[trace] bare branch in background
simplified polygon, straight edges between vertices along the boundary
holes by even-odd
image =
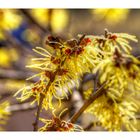
[[[17,104],[9,106],[8,110],[11,112],[23,111],[35,109],[37,106],[36,104],[31,105],[31,103],[24,103],[22,104]]]
[[[49,34],[49,30],[48,30],[42,26],[32,17],[28,11],[29,10],[24,9],[20,9],[20,10],[23,14],[30,22],[38,27],[43,33],[47,33],[48,32]]]
[[[13,69],[9,70],[11,69],[2,69],[1,67],[0,72],[0,78],[3,79],[9,79],[20,80],[24,80],[32,75],[33,75],[33,73],[28,71],[29,72],[25,71],[11,70]],[[32,79],[29,81],[35,82],[37,81]]]
[[[35,121],[33,124],[33,128],[34,126],[33,131],[37,131],[38,129],[39,118],[42,106],[42,103],[44,98],[43,93],[41,97],[40,95],[40,100],[37,110]]]
[[[79,109],[79,111],[74,114],[70,120],[71,123],[75,123],[80,116],[87,108],[91,103],[103,94],[103,92],[102,92],[104,87],[106,84],[105,82],[94,94],[89,98],[91,99],[86,100],[82,107]]]

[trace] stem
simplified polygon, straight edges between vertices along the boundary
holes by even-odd
[[[44,96],[45,95],[41,94],[38,108],[37,109],[37,113],[36,118],[34,124],[33,122],[34,130],[32,131],[37,131],[38,129],[38,125],[40,113],[42,107],[42,103],[44,98]],[[52,74],[54,75],[50,77],[50,80],[46,88],[48,90],[45,92],[48,92],[49,87],[50,87],[52,82],[55,80],[55,75],[56,77],[58,70],[59,72],[59,67],[54,74]]]
[[[97,89],[98,79],[99,72],[98,70],[95,74],[94,83],[94,89],[93,93],[95,93]]]
[[[40,113],[42,107],[42,103],[44,98],[43,94],[41,94],[38,108],[37,109],[37,113],[35,121],[33,124],[34,128],[34,131],[37,131],[38,130],[38,126]],[[49,87],[50,87],[52,82],[55,80],[55,76],[56,76],[60,69],[60,65],[55,72],[54,71],[53,76],[50,72],[50,78],[49,76],[50,80],[46,88],[48,90],[45,92],[48,92]]]
[[[81,96],[82,100],[84,100],[84,96],[83,92],[84,94],[83,88],[84,87],[82,87],[84,83],[84,79],[85,75],[83,75],[82,79],[83,79],[80,83],[79,90],[78,88],[79,93]]]
[[[109,32],[108,29],[104,29],[105,31],[105,35],[104,35],[106,39],[107,37]]]
[[[39,118],[42,106],[43,98],[44,98],[43,94],[41,94],[38,108],[37,109],[37,113],[35,121],[33,124],[34,128],[33,131],[37,131],[38,129]]]
[[[70,120],[71,123],[75,123],[79,117],[87,108],[90,104],[103,94],[103,92],[102,92],[104,87],[106,83],[104,83],[94,94],[90,97],[91,98],[86,101],[85,102],[81,108],[80,108],[78,112],[75,113]]]
[[[84,128],[84,131],[88,131],[89,130],[94,126],[101,126],[101,123],[98,121],[94,122],[91,122],[88,126]]]
[[[81,45],[80,44],[85,37],[85,34],[83,34],[80,38],[77,43],[77,45]]]

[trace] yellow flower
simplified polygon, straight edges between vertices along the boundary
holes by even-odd
[[[68,12],[66,10],[60,9],[54,9],[51,11],[52,13],[51,17],[48,16],[50,16],[50,9],[34,9],[30,11],[32,12],[31,13],[34,18],[42,25],[45,26],[50,22],[52,27],[55,32],[58,32],[65,28],[68,22]],[[50,19],[51,18],[51,21]]]
[[[81,44],[77,44],[77,42],[73,45],[74,42],[72,40],[64,42],[59,41],[59,39],[51,36],[49,36],[47,42],[46,40],[47,45],[53,48],[53,50],[51,53],[46,49],[40,47],[36,47],[34,51],[44,57],[40,58],[35,58],[31,59],[36,62],[35,63],[27,67],[31,68],[36,69],[40,72],[38,74],[31,76],[33,77],[28,78],[28,80],[35,77],[39,77],[39,81],[29,86],[24,87],[16,93],[16,95],[20,93],[20,91],[22,91],[21,96],[17,98],[23,101],[31,97],[35,97],[34,101],[40,102],[40,97],[43,93],[44,98],[43,99],[43,103],[42,107],[46,109],[50,108],[53,109],[53,98],[58,99],[61,106],[61,99],[65,98],[66,97],[67,99],[67,91],[71,92],[71,88],[74,84],[78,86],[78,82],[79,78],[83,73],[88,72],[89,72],[91,68],[95,66],[98,61],[96,60],[96,52],[92,51],[92,46],[88,45],[86,41],[85,45],[82,41]],[[95,64],[94,61],[97,61]],[[57,42],[54,40],[58,40]]]
[[[10,102],[6,101],[0,104],[0,125],[1,125],[5,124],[8,119],[8,117],[10,114],[9,110],[8,112],[9,103]],[[0,129],[1,130],[3,130],[1,126]]]
[[[109,24],[116,24],[121,22],[125,20],[127,17],[129,13],[129,10],[127,9],[94,9],[96,10],[92,10],[92,12],[94,15],[96,19],[101,20],[101,19],[105,19],[105,21]]]
[[[56,117],[52,118],[52,120],[39,119],[44,123],[46,124],[41,128],[40,127],[39,131],[67,131],[71,132],[78,131],[83,131],[83,129],[78,125],[70,123],[60,119],[61,118]]]
[[[4,30],[12,30],[16,28],[21,24],[22,20],[21,15],[20,17],[17,11],[18,10],[3,9],[1,9],[0,12],[0,22],[1,20],[0,24],[0,28]]]
[[[59,100],[59,101],[61,104],[60,100],[67,96],[67,88],[71,93],[70,86],[71,85],[73,85],[73,81],[77,82],[76,81],[77,79],[77,75],[70,69],[69,68],[71,67],[66,67],[65,64],[62,66],[61,67],[60,63],[63,62],[63,58],[60,59],[59,57],[54,58],[48,51],[42,48],[38,47],[33,51],[35,51],[43,56],[45,56],[45,58],[38,58],[32,59],[37,62],[36,63],[28,67],[36,69],[38,69],[41,71],[40,73],[29,78],[28,79],[28,80],[37,76],[41,77],[40,78],[40,80],[36,83],[25,87],[17,92],[17,94],[22,90],[22,94],[21,97],[17,98],[19,99],[22,101],[23,101],[33,96],[35,97],[35,102],[36,100],[39,104],[40,94],[42,94],[45,96],[43,102],[43,106],[45,109],[52,108],[53,108],[52,101],[53,97],[54,97]],[[45,52],[40,52],[43,51]]]
[[[97,56],[99,55],[97,49],[99,48],[94,48],[94,47],[91,43],[91,39],[87,37],[85,37],[78,46],[77,43],[75,40],[71,40],[67,42],[66,41],[65,48],[65,52],[67,56],[68,60],[67,58],[68,63],[65,64],[69,65],[66,67],[71,67],[72,70],[80,74],[78,75],[80,76],[84,73],[88,72],[92,72],[90,71],[99,63],[101,59]]]
[[[99,78],[100,84],[105,83],[103,82],[108,81],[108,83],[105,87],[105,88],[107,91],[108,96],[113,99],[117,99],[121,98],[126,90],[129,92],[134,94],[139,93],[140,89],[140,85],[138,81],[140,81],[140,69],[139,67],[140,61],[134,57],[130,55],[121,54],[117,49],[116,49],[113,55],[113,56],[107,58],[101,61],[99,65],[94,69],[95,73],[98,69],[99,71]],[[132,85],[133,88],[129,89],[129,91],[128,91],[129,85]]]
[[[111,131],[121,131],[123,126],[125,126],[126,129],[130,131],[137,131],[134,124],[136,124],[136,118],[135,116],[139,109],[139,106],[138,101],[134,100],[135,99],[130,96],[126,96],[124,97],[120,100],[114,102],[114,101],[107,96],[108,95],[103,94],[102,96],[97,99],[90,105],[86,111],[87,112],[92,114],[96,116],[97,118],[101,123],[103,127]]]
[[[104,88],[104,94],[93,102],[87,110],[87,112],[94,114],[99,120],[106,129],[118,131],[122,130],[122,126],[124,125],[126,129],[136,131],[134,124],[136,124],[136,120],[135,115],[139,110],[139,106],[138,101],[134,100],[134,95],[139,94],[140,90],[140,83],[139,85],[140,77],[140,69],[139,64],[140,66],[140,62],[138,59],[131,55],[131,47],[129,44],[129,40],[135,41],[136,43],[137,39],[134,36],[123,33],[111,33],[106,30],[105,31],[105,35],[103,36],[86,36],[90,38],[91,38],[91,45],[92,43],[95,48],[97,48],[98,53],[101,54],[97,60],[99,59],[100,60],[98,64],[93,68],[93,73],[97,73],[98,70],[98,75],[99,79],[98,84],[101,85],[105,82],[107,82],[107,83]],[[86,91],[85,92],[85,98],[88,100],[93,92],[93,88],[91,88]],[[130,120],[134,121],[134,123],[131,123]]]
[[[89,99],[93,91],[93,88],[91,88],[87,89],[85,92],[84,90],[84,95],[85,99]]]
[[[12,64],[10,63],[17,61],[18,57],[19,57],[16,50],[12,48],[8,49],[10,48],[6,48],[2,47],[4,48],[0,48],[0,66],[4,67],[8,67]]]
[[[54,60],[54,57],[46,50],[42,48],[38,47],[37,48],[33,50],[46,58],[35,58],[32,60],[37,62],[36,63],[32,65],[28,66],[28,67],[36,69],[39,69],[40,73],[33,76],[27,79],[28,80],[37,76],[41,77],[40,78],[39,81],[35,83],[25,87],[17,92],[17,95],[22,89],[22,92],[21,97],[17,98],[19,99],[22,101],[23,101],[31,97],[35,97],[35,100],[33,101],[37,101],[39,104],[40,96],[40,95],[44,94],[43,106],[42,104],[43,108],[49,109],[47,108],[53,108],[52,101],[53,97],[57,98],[60,102],[60,99],[64,97],[65,94],[66,97],[66,93],[65,92],[61,93],[61,96],[58,96],[57,94],[57,90],[58,86],[63,87],[64,81],[66,77],[65,76],[63,77],[67,72],[67,70],[59,68],[58,67],[58,66],[60,62],[55,60],[59,60],[57,59]],[[61,78],[63,79],[59,80],[61,76]],[[61,97],[62,95],[63,97]]]
[[[94,47],[98,48],[99,54],[100,52],[103,56],[106,55],[106,52],[112,53],[114,52],[116,48],[120,51],[124,53],[126,53],[130,54],[130,53],[132,49],[132,48],[129,43],[129,41],[132,41],[137,42],[138,40],[137,41],[136,36],[125,33],[113,33],[109,32],[106,28],[105,30],[105,34],[104,36],[100,36],[88,35],[87,37],[91,38],[92,42],[92,43],[94,46]]]
[[[10,65],[9,61],[10,63],[10,59],[8,55],[9,53],[7,52],[9,51],[3,48],[1,48],[0,51],[0,65],[6,67],[7,67]]]
[[[44,123],[46,124],[38,130],[41,131],[62,131],[60,132],[64,131],[71,132],[79,131],[83,131],[83,128],[81,126],[71,123],[67,121],[61,120],[60,117],[62,114],[66,109],[65,109],[60,113],[61,114],[57,117],[54,113],[52,119],[48,120],[41,118],[39,119]]]

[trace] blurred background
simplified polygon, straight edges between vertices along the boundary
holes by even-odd
[[[34,74],[34,72],[29,69],[25,68],[25,65],[31,64],[30,59],[36,55],[31,49],[37,46],[44,46],[44,40],[46,36],[50,34],[54,34],[62,37],[66,39],[74,38],[78,34],[87,34],[100,35],[104,34],[104,29],[106,28],[112,32],[122,32],[132,34],[137,36],[138,40],[140,40],[140,10],[118,9],[66,9],[15,9],[0,9],[0,103],[8,100],[11,104],[10,111],[11,109],[11,114],[7,123],[4,127],[6,131],[29,131],[33,130],[32,124],[35,118],[36,105],[30,106],[29,100],[20,104],[13,96],[14,93],[25,85],[25,79]],[[84,114],[79,121],[81,125],[87,127],[87,131],[94,130],[105,130],[99,126],[92,127],[88,124],[94,119],[91,116]],[[81,106],[82,100],[78,94],[74,94],[70,100],[74,103],[70,110],[75,110]],[[136,56],[140,55],[140,42],[132,44],[134,48],[132,53]],[[49,110],[48,113],[43,113],[41,114],[49,119]],[[68,106],[70,101],[64,101],[66,106]],[[88,84],[93,81],[88,81],[86,88],[88,88]],[[75,88],[73,92],[78,92]],[[29,81],[30,84],[35,81]],[[139,124],[137,128],[140,130]],[[63,117],[67,118],[67,115]]]

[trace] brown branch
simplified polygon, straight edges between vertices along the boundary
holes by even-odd
[[[32,105],[30,104],[32,103],[28,102],[26,103],[20,104],[16,104],[9,106],[8,110],[11,112],[23,111],[35,109],[37,106],[36,104]]]
[[[41,31],[45,33],[50,31],[48,30],[39,24],[29,13],[26,9],[20,9],[20,10],[23,14],[30,22],[38,27]]]
[[[77,45],[81,45],[80,44],[85,37],[85,34],[83,34],[79,39],[77,43]]]
[[[0,72],[0,78],[3,79],[9,79],[20,80],[24,80],[30,76],[34,74],[31,72],[22,71],[18,70],[8,69],[2,69],[1,67]],[[32,80],[34,79],[28,81],[36,82],[36,80]]]
[[[94,126],[100,126],[102,124],[98,121],[94,122],[92,122],[87,126],[84,128],[84,131],[88,131],[89,130]]]
[[[99,72],[98,70],[95,74],[94,83],[94,94],[96,92],[97,88],[98,80]]]
[[[80,81],[79,89],[78,90],[80,95],[83,101],[84,99],[84,93],[83,89],[84,79],[85,75],[83,75],[82,80],[83,81]]]
[[[87,131],[91,129],[94,125],[97,126],[101,126],[101,122],[97,121],[96,122],[92,122],[84,128],[84,131]],[[136,116],[136,120],[140,120],[140,115],[136,115],[135,118]],[[130,119],[130,121],[134,119],[130,118],[129,121]]]
[[[86,131],[90,130],[93,126],[93,122],[91,123],[86,127],[85,126],[84,131]],[[95,121],[95,123],[96,123],[96,122]]]
[[[39,118],[42,106],[42,103],[44,98],[43,94],[41,94],[38,108],[37,109],[36,118],[34,124],[33,122],[33,127],[34,127],[33,131],[37,131],[38,129]]]
[[[34,123],[33,124],[34,130],[32,131],[37,131],[38,130],[38,126],[40,113],[42,107],[42,103],[44,98],[44,96],[42,93],[40,96],[39,106],[38,106],[36,118]],[[59,66],[58,69],[53,73],[48,73],[48,75],[50,79],[50,80],[46,88],[47,89],[46,93],[47,93],[49,88],[51,85],[51,84],[55,79],[55,77],[59,71]]]
[[[93,123],[91,123],[86,127],[85,126],[84,131],[88,131],[89,130],[93,127]]]
[[[107,37],[109,32],[108,29],[104,29],[105,33],[104,35],[106,39]]]
[[[70,120],[71,123],[75,123],[79,117],[87,108],[90,104],[103,94],[103,92],[102,92],[104,87],[106,83],[104,83],[94,94],[89,98],[91,99],[86,100],[82,107],[79,109],[79,111],[74,114]]]

